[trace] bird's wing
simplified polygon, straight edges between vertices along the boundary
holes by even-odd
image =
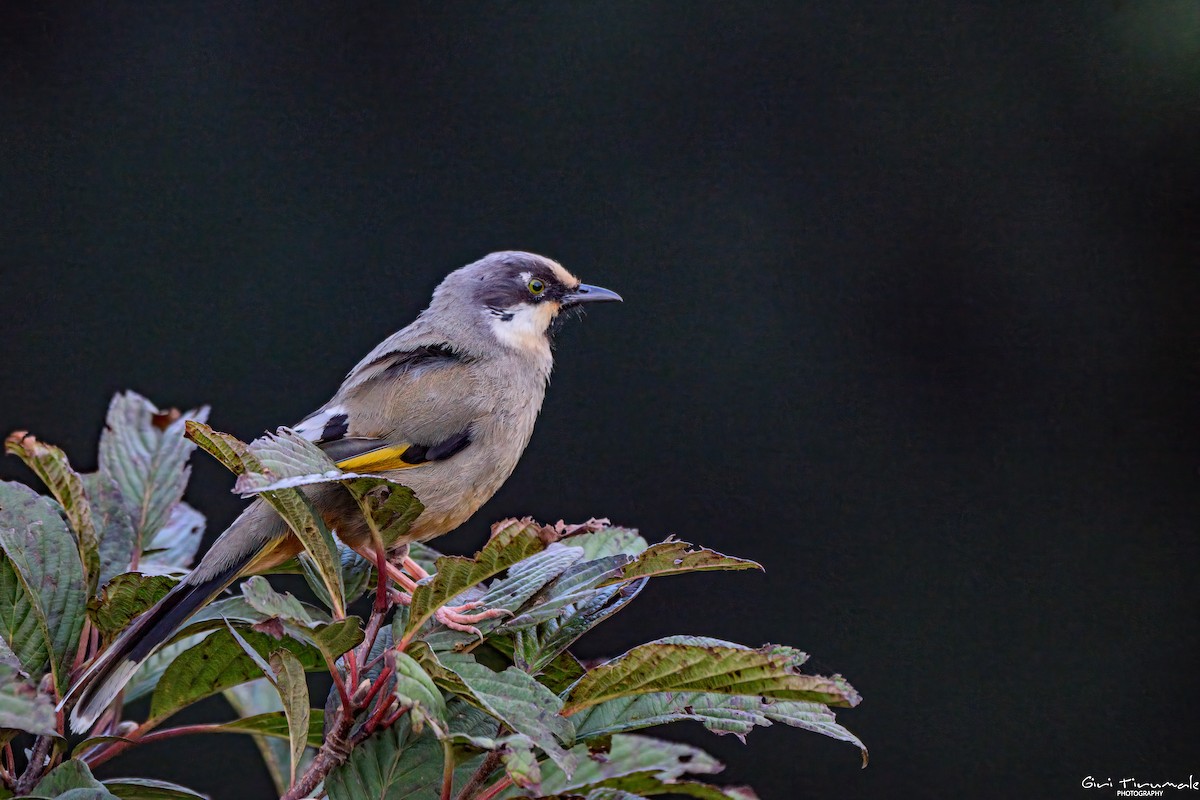
[[[449,458],[471,445],[471,425],[485,410],[470,361],[442,343],[388,351],[357,366],[331,402],[298,424],[294,430],[320,446],[344,471],[377,472],[412,468]]]

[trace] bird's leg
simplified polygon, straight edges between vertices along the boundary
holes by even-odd
[[[511,614],[507,609],[490,609],[475,613],[467,613],[484,606],[483,602],[474,601],[458,606],[444,606],[434,613],[436,621],[448,628],[480,637],[482,633],[474,627],[475,623]],[[429,577],[429,573],[418,563],[406,554],[401,563],[402,568],[418,582]]]

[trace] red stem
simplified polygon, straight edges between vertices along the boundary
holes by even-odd
[[[475,796],[475,800],[492,800],[512,784],[511,778],[506,776],[481,793]]]

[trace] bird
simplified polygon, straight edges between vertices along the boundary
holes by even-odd
[[[329,401],[294,427],[293,431],[316,444],[345,471],[385,476],[410,488],[424,507],[399,545],[430,540],[456,529],[487,501],[511,475],[530,440],[553,367],[552,339],[566,312],[593,303],[622,301],[614,291],[583,283],[554,260],[528,252],[502,250],[451,272],[435,289],[429,304],[410,325],[389,336],[358,362]],[[70,725],[75,733],[86,733],[145,661],[194,614],[239,578],[283,564],[302,551],[302,545],[275,510],[258,498],[224,531],[184,580],[128,626],[74,683],[59,707],[71,706]],[[352,495],[337,484],[323,484],[303,489],[326,523],[343,542],[370,559],[411,592],[415,581],[373,548],[369,529]],[[478,603],[440,611],[439,622],[462,631],[495,612],[470,613]],[[401,560],[410,572],[421,569],[410,559]]]

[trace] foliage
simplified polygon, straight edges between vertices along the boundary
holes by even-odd
[[[409,489],[380,476],[343,473],[317,447],[285,428],[247,444],[203,424],[208,411],[162,411],[131,391],[113,398],[101,439],[97,473],[79,474],[59,449],[18,431],[5,443],[49,489],[47,497],[15,482],[0,485],[0,797],[142,800],[201,797],[185,787],[148,779],[96,780],[91,769],[143,743],[187,734],[236,733],[253,737],[282,798],[326,794],[332,800],[534,797],[627,800],[666,794],[747,800],[752,790],[709,783],[722,765],[694,747],[647,736],[644,729],[687,719],[743,739],[752,728],[781,722],[855,744],[867,757],[861,741],[835,721],[831,707],[853,707],[860,697],[843,678],[803,673],[805,653],[775,644],[754,648],[714,639],[679,636],[646,643],[602,663],[583,665],[568,650],[578,638],[631,603],[651,578],[707,570],[761,569],[757,564],[673,539],[650,546],[637,532],[600,521],[547,527],[528,519],[501,521],[474,557],[445,556],[413,543],[407,555],[431,571],[408,596],[377,577],[374,565],[338,542],[312,505],[303,487],[340,482],[359,505],[376,544],[401,567],[404,536],[423,507]],[[142,664],[123,694],[81,742],[64,734],[72,681],[140,614],[164,597],[191,567],[204,531],[204,516],[183,502],[190,454],[199,445],[237,475],[234,491],[269,502],[305,546],[301,557],[282,569],[305,575],[318,606],[277,590],[259,575],[199,611],[166,646]],[[163,728],[184,707],[220,692],[236,714],[231,720]],[[477,634],[453,630],[444,623],[450,607],[501,609],[504,614],[477,622]],[[334,682],[322,709],[313,707],[305,672],[328,672]],[[123,702],[150,695],[150,714],[142,721],[124,720]]]

